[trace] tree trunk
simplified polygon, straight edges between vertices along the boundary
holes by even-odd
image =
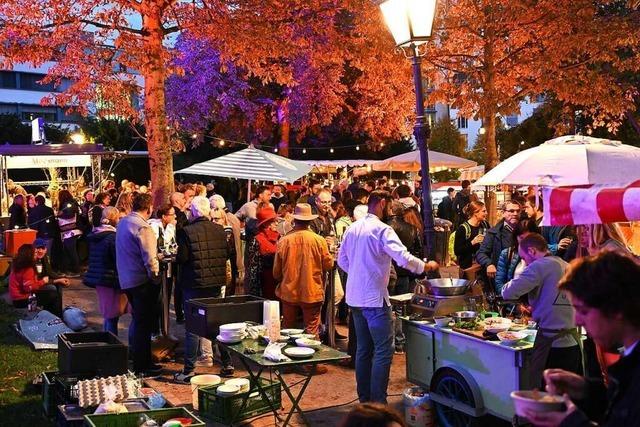
[[[170,195],[174,190],[173,168],[171,146],[167,129],[167,123],[165,99],[165,90],[166,70],[163,57],[164,48],[162,44],[164,36],[162,28],[162,10],[157,6],[151,6],[143,16],[143,28],[148,34],[144,39],[144,46],[148,58],[142,69],[144,80],[144,117],[146,132],[152,188],[153,204],[156,208],[168,202]]]
[[[284,97],[277,105],[277,118],[280,131],[280,140],[278,146],[279,149],[278,154],[285,157],[289,157],[290,133],[290,116],[288,90],[287,90]]]

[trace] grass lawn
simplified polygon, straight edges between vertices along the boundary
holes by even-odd
[[[12,328],[12,324],[16,321],[18,317],[12,307],[0,300],[0,424],[5,425],[36,427],[53,425],[43,415],[40,390],[31,384],[33,379],[40,373],[44,371],[55,371],[57,367],[57,353],[50,351],[34,351],[20,338],[16,334]]]

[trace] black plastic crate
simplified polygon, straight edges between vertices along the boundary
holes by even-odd
[[[57,400],[58,398],[56,377],[58,373],[54,371],[55,372],[44,372],[41,374],[42,378],[42,396],[43,412],[46,417],[53,417],[56,413],[56,408],[59,403]]]
[[[189,300],[185,304],[185,312],[186,330],[196,335],[213,339],[219,334],[219,327],[223,324],[248,321],[252,321],[262,325],[263,318],[263,298],[247,295],[240,296],[232,296],[224,298],[202,298]]]
[[[281,384],[277,381],[271,381],[265,378],[258,378],[258,379],[272,406],[263,399],[262,395],[254,384],[249,391],[231,396],[217,396],[216,391],[221,384],[199,388],[198,393],[198,405],[200,415],[208,419],[225,424],[232,424],[265,413],[270,412],[272,407],[279,409],[281,406]]]
[[[55,387],[56,398],[57,404],[76,404],[79,400],[79,393],[78,382],[84,380],[95,378],[91,375],[78,375],[58,374],[55,379],[56,386]]]
[[[58,335],[58,369],[61,374],[86,375],[105,377],[126,374],[128,369],[128,347],[119,340],[116,336],[109,332],[81,332],[79,333],[66,333]]]

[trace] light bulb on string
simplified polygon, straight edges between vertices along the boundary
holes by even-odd
[[[360,146],[358,146],[360,145],[356,146],[355,150],[356,148],[356,151],[358,151],[360,150]]]
[[[306,148],[303,148],[302,153],[305,154],[306,154],[307,151]]]
[[[330,150],[330,153],[334,153],[334,149],[332,147]]]
[[[276,148],[278,147],[274,148],[273,152],[274,150],[274,153],[276,153],[278,152],[278,148]]]
[[[225,145],[225,140],[223,139],[222,138],[219,142],[219,146],[221,146],[221,147]]]
[[[194,139],[196,139],[198,135],[195,133],[190,136]]]
[[[384,143],[380,143],[380,147],[383,148],[384,147]]]

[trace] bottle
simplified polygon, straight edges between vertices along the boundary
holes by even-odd
[[[33,293],[31,293],[28,299],[28,311],[31,312],[36,311],[37,307],[37,299],[35,294]]]

